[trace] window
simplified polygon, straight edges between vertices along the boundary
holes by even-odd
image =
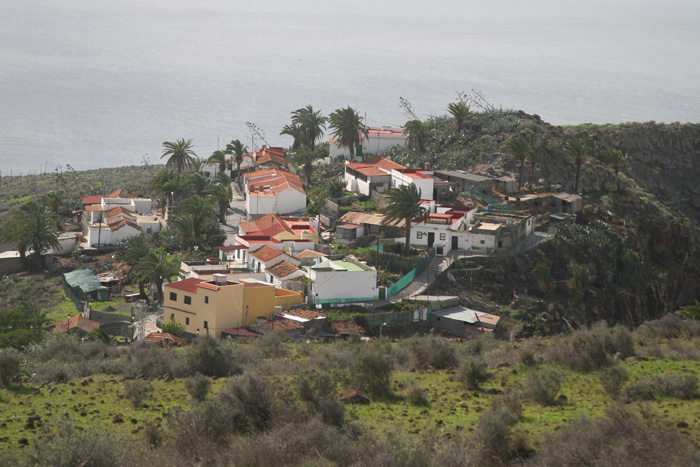
[[[208,321],[204,321],[204,328],[207,329],[208,329]]]
[[[417,239],[422,239],[423,235],[423,232],[419,231],[417,231],[416,234]]]
[[[498,244],[498,248],[502,248],[502,241],[499,241]]]
[[[440,240],[444,241],[446,238],[446,234],[444,233],[440,233],[440,237],[439,235]]]
[[[207,296],[205,296],[204,299],[205,304],[208,304],[209,302],[209,297]]]
[[[481,244],[485,244],[485,241],[483,240],[480,241]]]
[[[530,226],[531,224],[531,220],[528,220],[527,225]]]
[[[185,324],[188,325],[190,324],[190,320],[189,317],[186,317],[185,320]]]
[[[189,296],[185,296],[184,299],[184,303],[188,305],[191,305],[191,297]]]
[[[174,321],[175,317],[174,313],[171,313],[170,316],[170,320],[173,321]]]
[[[147,235],[151,235],[152,233],[152,229],[153,228],[149,227],[147,229]]]
[[[175,301],[177,301],[177,293],[173,292],[170,292],[170,300]]]

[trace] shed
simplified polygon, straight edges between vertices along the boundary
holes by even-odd
[[[460,337],[472,337],[480,334],[484,332],[493,332],[497,329],[500,317],[495,315],[471,309],[462,306],[458,306],[432,313],[431,320],[434,328],[444,330]]]
[[[54,329],[54,333],[57,334],[66,332],[72,334],[83,337],[90,332],[100,328],[100,323],[86,318],[81,315],[76,315],[68,319],[57,322]]]
[[[505,176],[494,179],[494,187],[495,191],[502,193],[507,194],[513,193],[518,191],[518,181],[514,178],[508,176]]]
[[[92,270],[88,269],[71,271],[63,275],[63,286],[66,296],[72,300],[78,310],[83,310],[83,302],[88,301],[105,301],[109,300],[109,288],[102,286]]]
[[[338,238],[352,241],[363,236],[364,236],[364,228],[362,225],[351,223],[343,223],[336,226],[337,239]]]

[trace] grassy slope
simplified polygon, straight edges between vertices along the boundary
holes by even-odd
[[[20,451],[19,440],[26,437],[30,443],[42,434],[43,427],[27,428],[27,421],[30,416],[40,416],[41,423],[53,426],[62,417],[69,417],[82,429],[105,429],[127,437],[141,437],[146,423],[161,424],[167,429],[166,416],[174,406],[189,407],[192,403],[181,380],[170,381],[158,380],[149,381],[151,390],[142,408],[136,409],[123,397],[124,381],[121,376],[97,375],[89,378],[73,380],[66,384],[26,385],[0,391],[0,454]],[[460,383],[451,381],[451,373],[442,371],[395,373],[392,384],[395,397],[385,400],[376,400],[368,405],[347,405],[348,417],[381,434],[393,430],[408,434],[434,431],[446,436],[461,430],[471,431],[475,429],[481,411],[487,409],[500,392],[522,389],[526,367],[489,370],[492,378],[478,391],[467,391]],[[529,403],[524,404],[523,415],[516,429],[527,436],[536,449],[544,435],[558,429],[566,422],[582,415],[593,416],[601,415],[606,406],[614,402],[601,388],[596,372],[583,373],[561,370],[566,377],[561,393],[567,396],[568,404],[564,406],[543,407]],[[652,410],[674,425],[682,420],[688,424],[687,432],[696,444],[700,444],[700,400],[682,400],[666,398],[648,403]],[[647,361],[624,362],[632,381],[655,374],[700,374],[700,361],[652,359]],[[413,406],[403,399],[403,394],[414,383],[426,391],[429,406]],[[214,381],[212,393],[217,391],[226,383],[226,377]],[[113,422],[117,414],[124,420],[120,423]],[[288,384],[293,384],[293,377],[286,377]]]

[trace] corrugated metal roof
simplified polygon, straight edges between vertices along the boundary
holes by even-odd
[[[458,306],[439,311],[432,312],[437,316],[464,322],[471,324],[478,324],[480,323],[486,326],[494,327],[500,319],[498,316],[491,314],[467,308],[467,307]]]

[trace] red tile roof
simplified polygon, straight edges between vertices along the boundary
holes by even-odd
[[[100,327],[100,323],[95,321],[90,320],[86,318],[81,315],[76,315],[68,319],[57,322],[54,329],[54,333],[68,332],[73,329],[78,328],[88,332],[92,331]]]
[[[287,310],[282,313],[285,315],[289,315],[308,320],[321,319],[326,318],[326,315],[312,310],[298,308],[300,309],[293,309]]]
[[[92,196],[87,196],[83,198],[82,203],[83,205],[96,204],[101,204],[101,203],[103,196],[101,195],[90,195]]]
[[[184,340],[170,333],[153,332],[145,337],[145,342],[171,342],[177,344],[184,344],[185,342]]]
[[[311,258],[324,257],[329,255],[309,249],[306,249],[296,255],[297,260],[298,259],[307,258]]]
[[[111,231],[115,231],[127,225],[139,231],[142,231],[141,227],[136,223],[129,219],[125,218],[121,215],[114,218],[108,220],[108,225]]]
[[[284,278],[300,270],[298,267],[292,264],[285,261],[283,261],[265,271],[269,272],[272,275],[278,278]]]
[[[305,195],[306,194],[300,176],[291,173],[283,170],[272,169],[244,175],[247,180],[248,191],[252,195],[256,195],[277,194],[291,188]]]
[[[395,162],[385,158],[379,155],[376,155],[372,157],[364,160],[365,164],[373,165],[378,167],[389,171],[393,169],[401,170],[399,169],[405,169],[405,167]]]
[[[433,177],[424,173],[418,169],[394,169],[410,178],[412,178],[431,179]]]
[[[284,318],[279,318],[263,324],[267,328],[275,330],[276,329],[288,331],[300,329],[303,329],[303,326],[292,320]]]
[[[266,262],[279,256],[285,254],[277,249],[268,245],[265,245],[255,251],[250,253],[250,255],[258,259],[263,262]]]
[[[106,194],[106,198],[135,198],[132,194],[127,191],[123,189],[119,189],[115,191],[107,195]]]
[[[332,321],[331,326],[332,330],[337,334],[350,334],[354,333],[361,334],[365,334],[366,330],[351,320],[341,320],[339,321]]]
[[[134,212],[127,209],[123,207],[119,206],[119,207],[114,208],[106,212],[106,217],[113,217],[119,214],[135,215],[134,214]]]
[[[294,234],[299,234],[298,230],[307,230],[312,233],[316,233],[315,228],[305,221],[299,222],[298,218],[282,218],[273,213],[264,216],[254,221],[246,222],[240,222],[239,227],[247,234],[253,234],[257,236],[267,236],[272,237],[283,232],[288,232]],[[246,239],[247,236],[241,237]]]
[[[185,291],[191,293],[197,293],[197,284],[204,282],[202,279],[194,278],[190,278],[186,279],[164,285],[164,287],[172,288]]]
[[[357,162],[359,163],[347,163],[346,167],[356,171],[359,173],[368,177],[381,176],[388,176],[391,174],[373,165]]]

